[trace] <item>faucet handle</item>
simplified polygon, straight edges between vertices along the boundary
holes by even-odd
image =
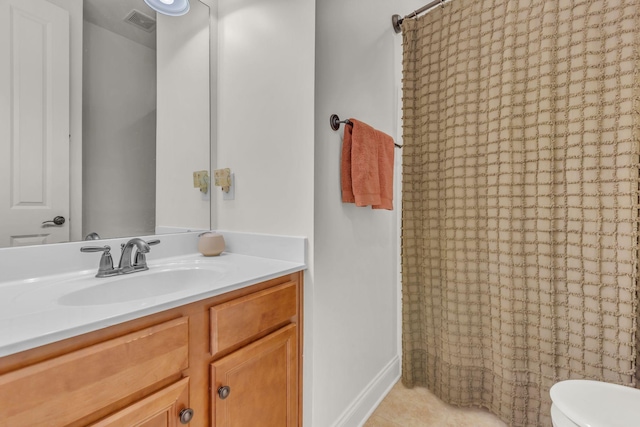
[[[135,252],[133,266],[137,270],[147,270],[148,268],[146,261],[146,257],[144,253],[139,250]],[[156,245],[162,242],[158,239],[155,239],[145,242],[150,246]]]
[[[135,252],[134,261],[134,267],[145,266],[144,264],[146,264],[145,253],[144,253],[139,250]],[[158,239],[154,239],[146,242],[147,245],[150,246],[156,245],[161,243],[162,242]]]
[[[79,251],[88,253],[95,252],[104,252],[100,260],[99,267],[96,277],[107,277],[112,276],[118,274],[118,271],[113,268],[113,261],[112,257],[110,253],[111,247],[107,245],[103,246],[89,246],[81,247]]]

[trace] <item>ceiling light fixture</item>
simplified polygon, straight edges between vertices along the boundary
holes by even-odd
[[[185,14],[189,11],[190,7],[189,0],[143,0],[147,5],[159,13],[171,16],[180,16]]]

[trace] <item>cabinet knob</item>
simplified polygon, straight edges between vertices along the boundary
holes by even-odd
[[[190,408],[186,408],[186,409],[181,410],[179,414],[179,419],[181,424],[188,424],[192,419],[194,415],[194,411]]]
[[[230,387],[228,386],[221,386],[218,390],[218,394],[220,398],[220,399],[224,400],[225,399],[229,396],[230,392]]]

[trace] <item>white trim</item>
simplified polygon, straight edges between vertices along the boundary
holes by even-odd
[[[167,226],[155,226],[155,234],[159,235],[166,234],[186,233],[191,232],[198,232],[209,231],[208,229],[197,227],[191,227]]]
[[[350,404],[333,425],[333,427],[343,427],[362,426],[367,420],[390,391],[400,378],[400,359],[396,355],[362,391],[354,401]]]

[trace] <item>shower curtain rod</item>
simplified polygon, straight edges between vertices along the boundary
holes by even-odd
[[[413,18],[424,12],[425,12],[434,7],[440,4],[444,4],[444,0],[434,0],[426,5],[403,17],[397,14],[392,16],[392,24],[394,29],[396,33],[401,33],[401,25],[404,20],[409,18]]]

